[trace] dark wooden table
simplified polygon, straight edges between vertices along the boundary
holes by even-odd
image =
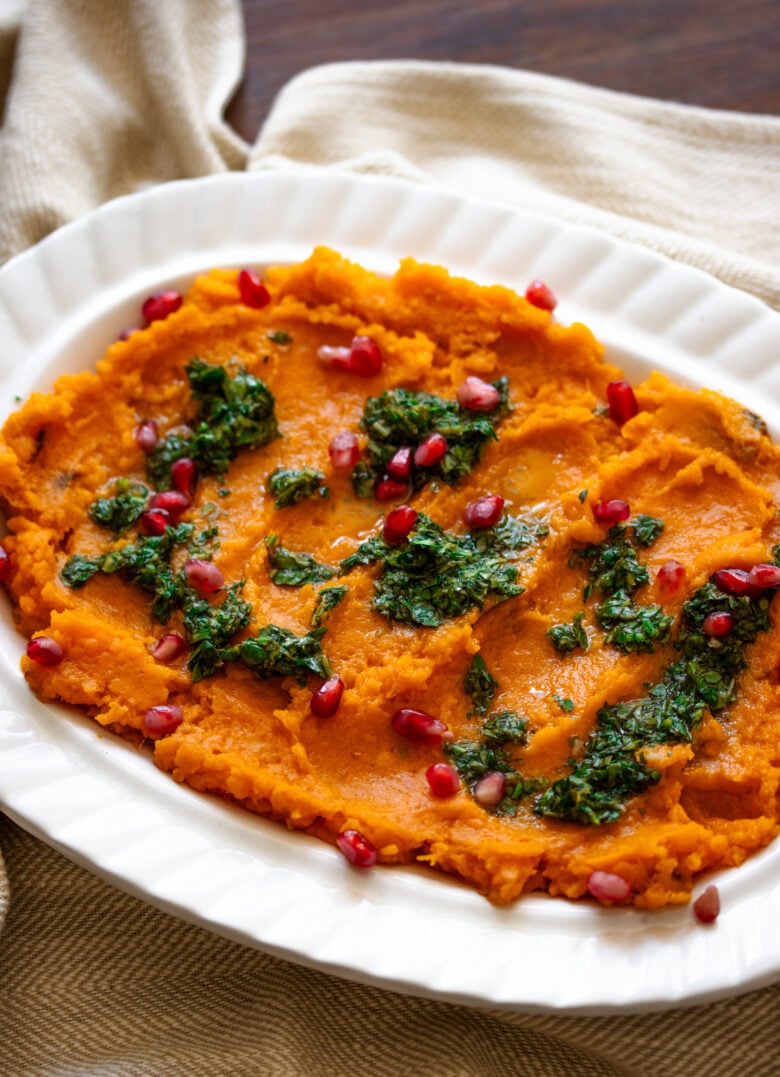
[[[313,65],[336,61],[405,58],[494,64],[557,75],[616,90],[690,104],[759,113],[780,113],[780,10],[778,0],[490,0],[285,0],[243,0],[248,47],[246,76],[227,113],[231,123],[246,138],[253,141],[279,89],[295,74]]]

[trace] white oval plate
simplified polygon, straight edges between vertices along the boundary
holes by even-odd
[[[780,974],[780,847],[773,847],[717,879],[724,911],[711,929],[695,925],[689,907],[649,913],[628,909],[604,909],[533,896],[500,910],[455,881],[416,868],[350,869],[333,848],[176,784],[140,752],[69,709],[43,705],[30,694],[17,666],[24,643],[13,628],[7,604],[0,621],[0,805],[23,826],[96,874],[176,915],[273,954],[358,980],[477,1005],[586,1013],[644,1010],[710,1000],[769,983]],[[182,286],[207,267],[299,261],[317,244],[328,244],[376,271],[391,273],[405,255],[432,261],[481,283],[503,283],[521,291],[532,278],[543,278],[559,296],[558,319],[587,322],[633,379],[656,367],[687,383],[721,389],[763,415],[776,435],[780,426],[780,318],[761,303],[700,273],[597,232],[517,210],[383,178],[308,171],[228,175],[164,185],[109,204],[57,232],[0,269],[0,409],[4,416],[33,389],[49,387],[57,375],[91,367],[122,328],[135,323],[142,298],[163,285]]]

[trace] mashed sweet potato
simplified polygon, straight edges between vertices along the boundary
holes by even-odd
[[[79,705],[104,726],[141,742],[148,709],[173,704],[184,718],[170,734],[151,741],[156,765],[197,789],[222,796],[332,842],[344,831],[357,830],[386,862],[422,861],[466,880],[493,902],[504,904],[531,890],[581,898],[595,870],[626,879],[636,905],[652,908],[686,901],[698,874],[740,863],[778,833],[779,640],[770,622],[773,587],[744,582],[755,564],[771,565],[779,532],[780,456],[757,418],[718,394],[681,389],[656,372],[635,388],[638,414],[621,423],[606,409],[607,385],[623,378],[585,326],[565,327],[509,290],[453,279],[441,268],[404,262],[392,280],[382,279],[321,248],[302,266],[270,268],[265,279],[271,300],[260,308],[241,301],[235,271],[214,271],[196,280],[180,309],[111,346],[95,371],[60,378],[51,394],[34,394],[5,424],[0,445],[0,494],[8,525],[9,585],[20,633],[59,643],[64,657],[51,666],[23,657],[24,674],[39,698]],[[261,379],[272,393],[275,422],[258,445],[235,438],[225,467],[208,440],[221,421],[214,410],[203,425],[199,476],[190,507],[169,524],[191,523],[155,565],[158,580],[105,557],[156,537],[142,517],[111,526],[111,497],[135,495],[144,512],[150,455],[137,444],[138,425],[152,419],[172,456],[188,458],[199,398],[215,367]],[[502,405],[491,413],[460,409],[461,418],[489,423],[471,456],[451,433],[448,463],[412,465],[413,487],[384,502],[375,496],[389,457],[365,409],[371,400],[450,402],[469,375],[502,387]],[[415,527],[468,563],[487,586],[470,602],[460,576],[410,578],[380,603],[378,588],[407,540],[382,544],[383,517],[403,501],[420,513]],[[293,670],[258,664],[250,642],[272,624],[282,641],[309,640],[309,658]],[[317,355],[320,347],[347,348],[357,335],[378,345],[382,369],[368,377]],[[466,529],[465,507],[488,494],[504,498],[501,520],[521,527],[501,545],[488,527]],[[446,725],[445,738],[409,739],[392,719],[402,707],[421,710]],[[181,572],[185,559],[215,564],[225,585],[203,598]],[[330,675],[342,678],[343,698],[330,718],[311,713],[312,694]],[[341,432],[357,434],[362,464],[335,467],[328,447]],[[425,772],[438,762],[460,771],[459,792],[435,796]],[[282,470],[310,478],[303,494],[286,500],[270,477]],[[162,660],[152,652],[163,635],[187,636],[188,650]],[[222,636],[213,613],[230,600],[247,604]],[[292,578],[276,574],[284,551],[294,551]],[[199,389],[187,373],[196,356],[205,375]],[[318,594],[336,586],[338,602],[324,610]],[[484,776],[502,796],[473,795]],[[740,570],[729,585],[711,580],[722,569]],[[413,453],[430,431],[418,429],[407,436]],[[154,589],[164,575],[172,591],[165,600]]]

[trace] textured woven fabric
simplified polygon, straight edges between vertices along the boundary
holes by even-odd
[[[283,88],[254,148],[250,168],[292,163],[345,167],[355,171],[389,173],[507,202],[601,228],[696,266],[780,308],[780,119],[675,106],[535,74],[485,66],[394,61],[368,65],[356,63],[323,66],[303,73]]]
[[[152,182],[245,167],[272,168],[282,163],[388,173],[551,212],[567,220],[590,223],[702,268],[780,308],[778,181],[780,121],[663,105],[544,77],[492,68],[408,63],[334,65],[307,72],[284,89],[254,148],[246,145],[225,125],[221,111],[240,75],[244,47],[236,0],[34,0],[28,5],[0,0],[0,94],[7,92],[0,142],[0,261],[101,202]],[[769,1077],[780,1068],[779,986],[691,1010],[600,1018],[515,1014],[471,1009],[357,985],[269,957],[181,922],[105,884],[0,817],[0,846],[7,866],[11,900],[0,863],[0,921],[10,907],[0,942],[0,1073],[21,1077],[145,1075],[308,1077],[481,1077],[485,1075],[615,1077]]]

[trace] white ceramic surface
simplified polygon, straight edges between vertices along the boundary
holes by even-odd
[[[459,883],[416,868],[349,869],[335,849],[177,785],[137,751],[72,711],[43,705],[28,692],[17,665],[25,642],[14,632],[6,603],[0,621],[0,806],[22,825],[91,870],[147,901],[226,936],[292,960],[398,990],[508,1009],[580,1012],[638,1011],[714,999],[771,982],[780,976],[780,844],[717,879],[724,911],[711,929],[695,925],[689,908],[647,913],[531,897],[499,910]],[[231,174],[161,186],[109,204],[56,233],[0,270],[0,411],[5,415],[34,388],[48,388],[59,373],[90,368],[121,329],[137,320],[140,300],[163,285],[186,285],[195,273],[213,266],[298,261],[324,242],[377,271],[390,273],[405,255],[433,261],[482,283],[500,282],[521,290],[536,276],[547,281],[561,299],[556,315],[562,323],[584,320],[607,345],[607,354],[636,378],[656,367],[688,383],[722,390],[763,415],[776,436],[780,428],[780,318],[761,303],[700,273],[597,232],[508,208],[379,177],[356,177],[330,172]]]

